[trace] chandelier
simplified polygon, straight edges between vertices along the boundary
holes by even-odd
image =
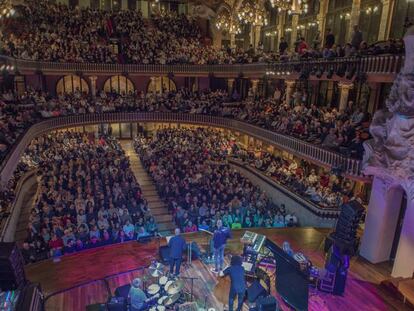
[[[263,6],[256,2],[257,1],[248,0],[244,1],[239,11],[238,16],[239,20],[243,23],[247,24],[249,23],[253,25],[254,26],[265,26],[269,23],[266,16],[266,12]]]
[[[240,24],[237,19],[232,16],[228,11],[223,10],[223,11],[219,13],[216,19],[216,25],[217,29],[224,31],[226,31],[231,34],[239,34],[241,33],[241,29]]]
[[[16,12],[11,3],[11,0],[0,0],[0,19],[5,18],[13,17]]]
[[[291,10],[292,8],[292,1],[290,0],[270,0],[270,3],[272,7],[273,8],[277,7],[279,12],[283,10]]]

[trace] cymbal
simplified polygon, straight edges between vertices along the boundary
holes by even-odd
[[[151,264],[149,268],[148,267],[149,273],[152,277],[158,277],[163,275],[164,273],[163,268],[164,270],[164,265],[160,263],[156,262],[152,264]]]
[[[178,281],[174,281],[172,284],[168,286],[167,293],[170,295],[174,295],[178,293],[182,290],[184,286],[184,282],[181,280],[176,280]]]
[[[174,294],[170,296],[166,299],[163,302],[164,306],[169,306],[173,304],[179,299],[180,295],[180,293],[175,293],[177,294]]]

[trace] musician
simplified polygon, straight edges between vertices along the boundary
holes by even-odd
[[[238,302],[236,311],[242,311],[243,302],[246,290],[246,286],[245,273],[244,267],[242,265],[242,257],[234,255],[231,259],[231,265],[222,272],[221,271],[220,276],[230,276],[231,282],[229,296],[229,311],[233,311],[234,300],[237,295]]]
[[[228,238],[230,238],[230,231],[228,228],[224,228],[221,220],[217,220],[217,228],[214,233],[213,238],[214,255],[215,261],[215,270],[213,270],[213,272],[218,273],[222,270],[224,262],[224,252]]]
[[[181,233],[179,228],[175,228],[175,236],[170,239],[168,244],[170,252],[170,274],[174,274],[178,276],[180,272],[180,268],[182,260],[182,256],[183,252],[186,248],[186,242],[180,233]],[[175,272],[174,270],[175,267]]]
[[[147,297],[143,290],[141,289],[142,287],[142,282],[140,278],[136,278],[132,281],[132,285],[129,292],[128,296],[130,300],[131,306],[130,310],[133,311],[138,311],[145,310]]]

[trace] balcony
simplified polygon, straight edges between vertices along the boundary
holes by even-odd
[[[279,74],[281,78],[286,78],[290,76],[294,78],[301,69],[311,70],[315,67],[324,71],[332,70],[335,72],[341,69],[347,71],[355,68],[355,73],[364,73],[368,75],[386,75],[390,82],[400,70],[404,61],[404,55],[381,55],[375,56],[344,58],[337,58],[332,60],[320,59],[313,59],[298,61],[293,61],[270,63],[236,64],[206,65],[179,64],[173,65],[113,64],[83,63],[67,63],[20,60],[4,56],[0,56],[0,60],[8,65],[12,65],[22,74],[32,74],[40,72],[44,74],[59,75],[70,73],[82,73],[88,75],[109,75],[123,73],[127,73],[131,75],[166,75],[170,73],[183,76],[206,76],[213,75],[217,77],[236,77],[241,74],[245,77],[263,77],[267,72],[272,71]]]
[[[149,122],[182,123],[213,126],[224,128],[244,133],[270,144],[281,150],[288,152],[318,165],[328,168],[340,168],[344,175],[353,178],[361,178],[361,161],[349,158],[337,153],[323,149],[321,147],[281,134],[266,130],[256,126],[243,122],[231,119],[206,115],[201,115],[163,112],[165,113],[126,113],[120,112],[118,113],[90,114],[69,116],[54,118],[45,120],[31,126],[19,141],[13,148],[4,161],[1,168],[0,179],[2,185],[5,185],[12,175],[26,147],[32,139],[44,133],[57,129],[91,124],[110,123]]]

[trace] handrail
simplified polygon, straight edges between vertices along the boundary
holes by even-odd
[[[359,176],[361,172],[361,161],[347,157],[293,137],[270,131],[244,122],[226,118],[207,115],[177,113],[161,112],[116,112],[114,113],[101,113],[65,116],[48,119],[32,125],[18,143],[14,145],[13,149],[3,164],[0,177],[1,184],[5,185],[12,175],[17,166],[18,162],[26,147],[32,140],[42,134],[56,129],[79,126],[89,124],[112,123],[135,122],[152,122],[185,123],[221,127],[244,133],[264,141],[281,149],[317,164],[328,168],[339,167],[346,175],[355,176]]]
[[[203,65],[191,64],[175,64],[171,65],[151,64],[117,64],[95,63],[76,63],[52,62],[25,60],[0,55],[0,60],[9,65],[13,65],[18,71],[49,72],[57,72],[90,73],[106,73],[110,74],[115,73],[144,74],[144,73],[159,74],[166,74],[173,73],[178,74],[195,73],[207,75],[212,74],[223,74],[227,73],[240,74],[247,73],[263,75],[268,71],[280,72],[285,75],[304,69],[311,70],[316,67],[325,71],[343,69],[346,71],[354,68],[356,72],[371,74],[387,74],[396,75],[400,70],[404,62],[404,55],[383,54],[385,55],[379,55],[356,57],[346,57],[330,59],[307,59],[296,61],[281,61],[269,63],[231,64],[207,64]]]
[[[267,183],[276,188],[282,192],[289,197],[301,204],[305,209],[321,218],[337,218],[340,212],[340,208],[331,208],[329,207],[325,208],[320,206],[309,200],[303,198],[295,193],[290,189],[281,183],[272,179],[264,174],[260,171],[252,167],[244,162],[237,159],[237,158],[229,159],[229,163],[243,168],[247,170]]]

